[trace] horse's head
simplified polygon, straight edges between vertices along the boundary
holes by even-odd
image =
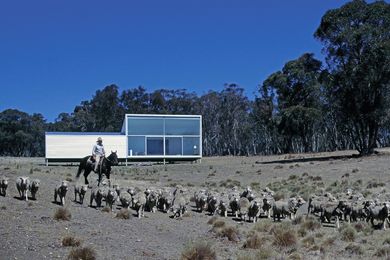
[[[107,158],[111,163],[111,165],[118,165],[119,162],[118,161],[117,151],[113,152],[115,151],[111,151],[111,153]]]

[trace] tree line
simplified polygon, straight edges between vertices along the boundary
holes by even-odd
[[[182,114],[200,114],[203,118],[203,152],[205,156],[218,155],[262,155],[286,153],[315,152],[355,149],[362,155],[372,154],[375,148],[390,145],[390,5],[383,1],[368,3],[362,0],[354,0],[337,9],[330,10],[323,16],[319,26],[313,36],[323,44],[324,61],[317,60],[312,53],[305,53],[296,59],[289,61],[278,71],[271,74],[259,86],[255,98],[248,98],[244,93],[244,89],[237,84],[226,84],[222,91],[210,91],[202,95],[183,89],[161,89],[150,92],[141,86],[120,92],[118,86],[110,85],[96,92],[90,100],[83,101],[70,113],[61,113],[55,121],[48,123],[41,114],[29,114],[17,110],[9,109],[0,113],[0,155],[13,156],[44,156],[44,131],[107,132],[120,131],[125,113]]]

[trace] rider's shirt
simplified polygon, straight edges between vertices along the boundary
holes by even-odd
[[[105,151],[103,145],[96,144],[93,146],[92,155],[96,156],[95,155],[103,156],[105,155]]]

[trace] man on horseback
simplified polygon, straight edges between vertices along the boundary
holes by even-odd
[[[92,151],[92,155],[95,160],[95,164],[94,171],[97,172],[98,167],[101,162],[100,162],[103,157],[104,159],[105,153],[105,152],[102,139],[101,137],[98,137],[96,144],[93,147]]]

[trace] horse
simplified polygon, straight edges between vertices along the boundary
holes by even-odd
[[[114,166],[118,165],[118,160],[117,151],[113,152],[112,150],[111,153],[108,157],[104,157],[101,159],[101,163],[98,167],[97,169],[98,177],[98,185],[99,187],[102,179],[102,176],[103,172],[108,180],[110,179],[111,167]],[[94,166],[89,160],[91,156],[87,156],[83,158],[82,158],[76,175],[76,179],[78,179],[81,173],[84,171],[85,183],[87,186],[89,183],[87,178],[90,173],[90,172],[94,170]]]

